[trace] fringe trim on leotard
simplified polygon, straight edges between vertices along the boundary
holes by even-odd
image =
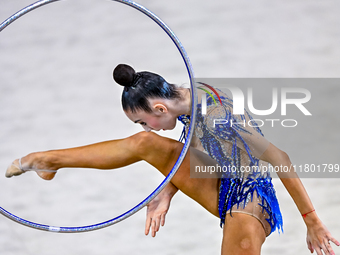
[[[251,201],[253,201],[254,192],[256,191],[261,201],[262,202],[258,204],[262,207],[263,212],[266,211],[269,217],[267,220],[271,227],[271,232],[273,232],[277,229],[279,233],[283,231],[283,222],[282,217],[277,199],[275,193],[275,191],[271,182],[271,178],[259,178],[255,179],[251,178],[247,178],[246,180],[241,179],[229,178],[221,179],[221,183],[219,195],[219,213],[221,221],[220,226],[222,227],[225,222],[226,214],[230,209],[230,215],[232,215],[232,211],[231,209],[234,205],[244,208],[246,205],[248,197],[250,193]]]

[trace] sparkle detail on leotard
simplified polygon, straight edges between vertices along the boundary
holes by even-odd
[[[179,140],[181,142],[186,139],[186,131],[189,127],[190,121],[190,115],[186,115],[184,114],[177,117],[177,118],[184,126],[180,137]]]

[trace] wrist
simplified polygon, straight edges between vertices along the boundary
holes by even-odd
[[[312,213],[316,210],[314,209],[310,211],[301,215],[303,216],[301,217],[306,218],[308,214]]]
[[[171,198],[175,195],[178,190],[179,189],[170,182],[166,187],[164,190],[164,193]]]
[[[310,225],[314,225],[318,223],[320,221],[317,215],[315,210],[311,210],[313,211],[310,211],[304,214],[302,214],[302,217],[304,221],[307,226]]]

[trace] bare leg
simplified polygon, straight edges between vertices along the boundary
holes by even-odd
[[[75,148],[32,153],[22,158],[22,165],[23,169],[44,169],[57,170],[61,168],[68,167],[96,168],[99,169],[111,169],[123,167],[144,159],[143,157],[145,153],[144,150],[153,153],[152,148],[148,144],[147,137],[155,135],[149,135],[145,132],[141,132],[128,138],[103,142]],[[37,174],[43,179],[50,180],[54,178],[55,173],[45,172],[41,171]],[[14,160],[14,165],[18,165],[18,160]],[[169,150],[167,146],[164,150]]]
[[[222,255],[259,255],[261,252],[261,248],[266,238],[264,230],[261,223],[254,217],[246,214],[240,213],[233,213],[231,217],[229,214],[226,217],[225,225],[223,231]]]
[[[149,163],[159,170],[163,175],[167,175],[175,164],[184,144],[172,139],[162,137],[152,132],[141,132],[130,137],[124,139],[108,141],[80,147],[61,150],[54,150],[43,152],[32,153],[22,158],[22,165],[23,169],[44,169],[57,170],[64,167],[74,167],[104,169],[113,169],[122,167],[143,160]],[[171,181],[177,188],[200,204],[210,212],[218,217],[218,199],[219,183],[218,179],[196,179],[190,178],[190,158],[188,154],[174,177]],[[55,173],[40,171],[36,173],[42,178],[46,180],[54,179]]]
[[[96,144],[75,148],[35,153],[30,154],[22,158],[23,168],[49,169],[54,170],[64,167],[76,167],[106,169],[112,169],[122,167],[137,162],[141,160],[145,160],[159,170],[163,175],[167,175],[170,171],[175,163],[182,149],[183,144],[171,139],[159,136],[154,133],[141,132],[125,139],[104,142]],[[235,213],[233,218],[227,215],[222,247],[222,254],[260,254],[261,246],[265,238],[264,230],[260,222],[252,216]],[[171,181],[177,188],[200,204],[211,213],[219,218],[218,209],[219,179],[215,178],[198,179],[190,178],[190,157],[188,153],[176,174]],[[44,172],[38,172],[39,176],[45,179],[52,179],[56,173]],[[200,157],[192,152],[191,157]]]

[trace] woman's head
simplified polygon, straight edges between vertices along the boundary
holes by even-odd
[[[142,110],[148,113],[152,113],[152,109],[150,105],[148,100],[156,98],[171,99],[180,99],[180,94],[175,85],[167,83],[164,78],[157,74],[149,72],[136,72],[131,66],[123,64],[119,64],[113,71],[113,77],[116,82],[124,87],[122,95],[122,105],[125,112],[129,111],[133,113],[139,110]]]
[[[116,82],[124,87],[122,95],[122,103],[123,109],[126,114],[133,122],[141,124],[146,131],[165,129],[173,129],[176,124],[176,119],[178,115],[174,114],[177,111],[169,112],[169,105],[176,105],[172,103],[182,100],[182,94],[179,88],[172,84],[169,84],[164,78],[157,74],[149,72],[136,72],[130,65],[120,64],[113,70],[113,77]],[[171,108],[177,108],[175,107],[170,107]]]

